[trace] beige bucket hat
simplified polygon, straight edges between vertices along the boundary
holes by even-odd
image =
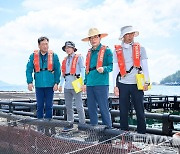
[[[121,33],[119,39],[122,40],[125,34],[130,33],[136,32],[135,33],[135,37],[139,35],[139,32],[132,27],[134,26],[125,26],[121,28]]]
[[[88,37],[82,39],[82,41],[86,41],[84,42],[89,41],[89,37],[95,36],[96,35],[100,35],[100,39],[101,38],[105,37],[109,34],[105,33],[100,33],[98,29],[96,28],[90,28],[89,30]]]

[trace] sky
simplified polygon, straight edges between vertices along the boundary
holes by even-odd
[[[65,42],[69,40],[74,42],[78,51],[76,52],[85,56],[90,46],[87,42],[82,42],[81,39],[88,36],[88,30],[94,27],[99,29],[103,33],[108,33],[109,35],[101,40],[102,44],[109,46],[110,49],[114,50],[114,45],[122,43],[118,39],[120,35],[120,29],[122,26],[131,25],[135,27],[139,32],[139,36],[135,38],[135,41],[140,43],[146,50],[148,57],[148,61],[150,77],[151,82],[160,82],[163,78],[180,70],[180,50],[179,46],[180,42],[180,0],[95,0],[0,0],[0,76],[0,80],[11,84],[24,85],[26,84],[26,79],[25,75],[26,65],[30,55],[36,49],[38,49],[37,39],[41,36],[47,36],[49,39],[49,48],[57,53],[61,62],[66,55],[61,49]]]

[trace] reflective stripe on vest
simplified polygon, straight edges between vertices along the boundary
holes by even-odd
[[[76,73],[76,67],[78,59],[78,57],[81,55],[75,54],[72,61],[70,73],[71,75],[75,75]],[[65,76],[66,72],[66,64],[67,58],[66,56],[62,63],[62,68],[61,66],[63,76]]]
[[[105,53],[107,47],[103,45],[100,49],[100,50],[98,54],[97,64],[96,65],[96,69],[103,66],[104,53]],[[91,50],[89,48],[86,58],[86,74],[90,73],[89,72],[90,66]]]
[[[123,53],[123,50],[121,45],[115,45],[116,54],[117,56],[118,64],[120,71],[121,76],[124,77],[127,73],[126,68],[125,61]],[[140,44],[138,43],[134,43],[132,47],[132,51],[133,63],[133,67],[140,68]]]
[[[34,53],[34,59],[33,63],[34,61],[34,66],[35,72],[40,72],[40,55],[38,50],[35,50]],[[48,58],[47,69],[48,71],[52,71],[53,69],[53,51],[49,50],[48,53]]]
[[[132,47],[133,51],[133,63],[134,67],[140,68],[140,44],[138,43],[134,43]]]

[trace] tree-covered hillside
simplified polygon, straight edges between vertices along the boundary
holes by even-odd
[[[180,84],[180,70],[178,71],[177,72],[173,74],[168,76],[165,78],[161,80],[160,84],[174,84],[172,83],[176,84]]]

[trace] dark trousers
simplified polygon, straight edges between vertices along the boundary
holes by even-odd
[[[142,134],[146,133],[146,125],[144,111],[144,105],[143,103],[144,93],[142,90],[138,90],[136,84],[128,84],[118,83],[119,93],[119,98],[120,116],[120,126],[122,130],[129,130],[128,119],[128,114],[130,106],[130,96],[132,101],[132,102],[134,106],[135,112],[136,110],[137,124],[137,132]]]
[[[110,116],[109,107],[108,97],[109,95],[109,86],[87,86],[87,101],[88,111],[90,118],[90,123],[93,125],[97,125],[98,123],[98,112],[97,110],[99,105],[99,107],[102,119],[102,123],[107,126],[110,127],[112,127],[111,114]]]
[[[53,98],[54,94],[53,87],[39,88],[36,87],[36,92],[37,108],[37,118],[45,118],[50,119],[52,118],[52,114]],[[45,111],[45,117],[44,114],[44,109]]]

